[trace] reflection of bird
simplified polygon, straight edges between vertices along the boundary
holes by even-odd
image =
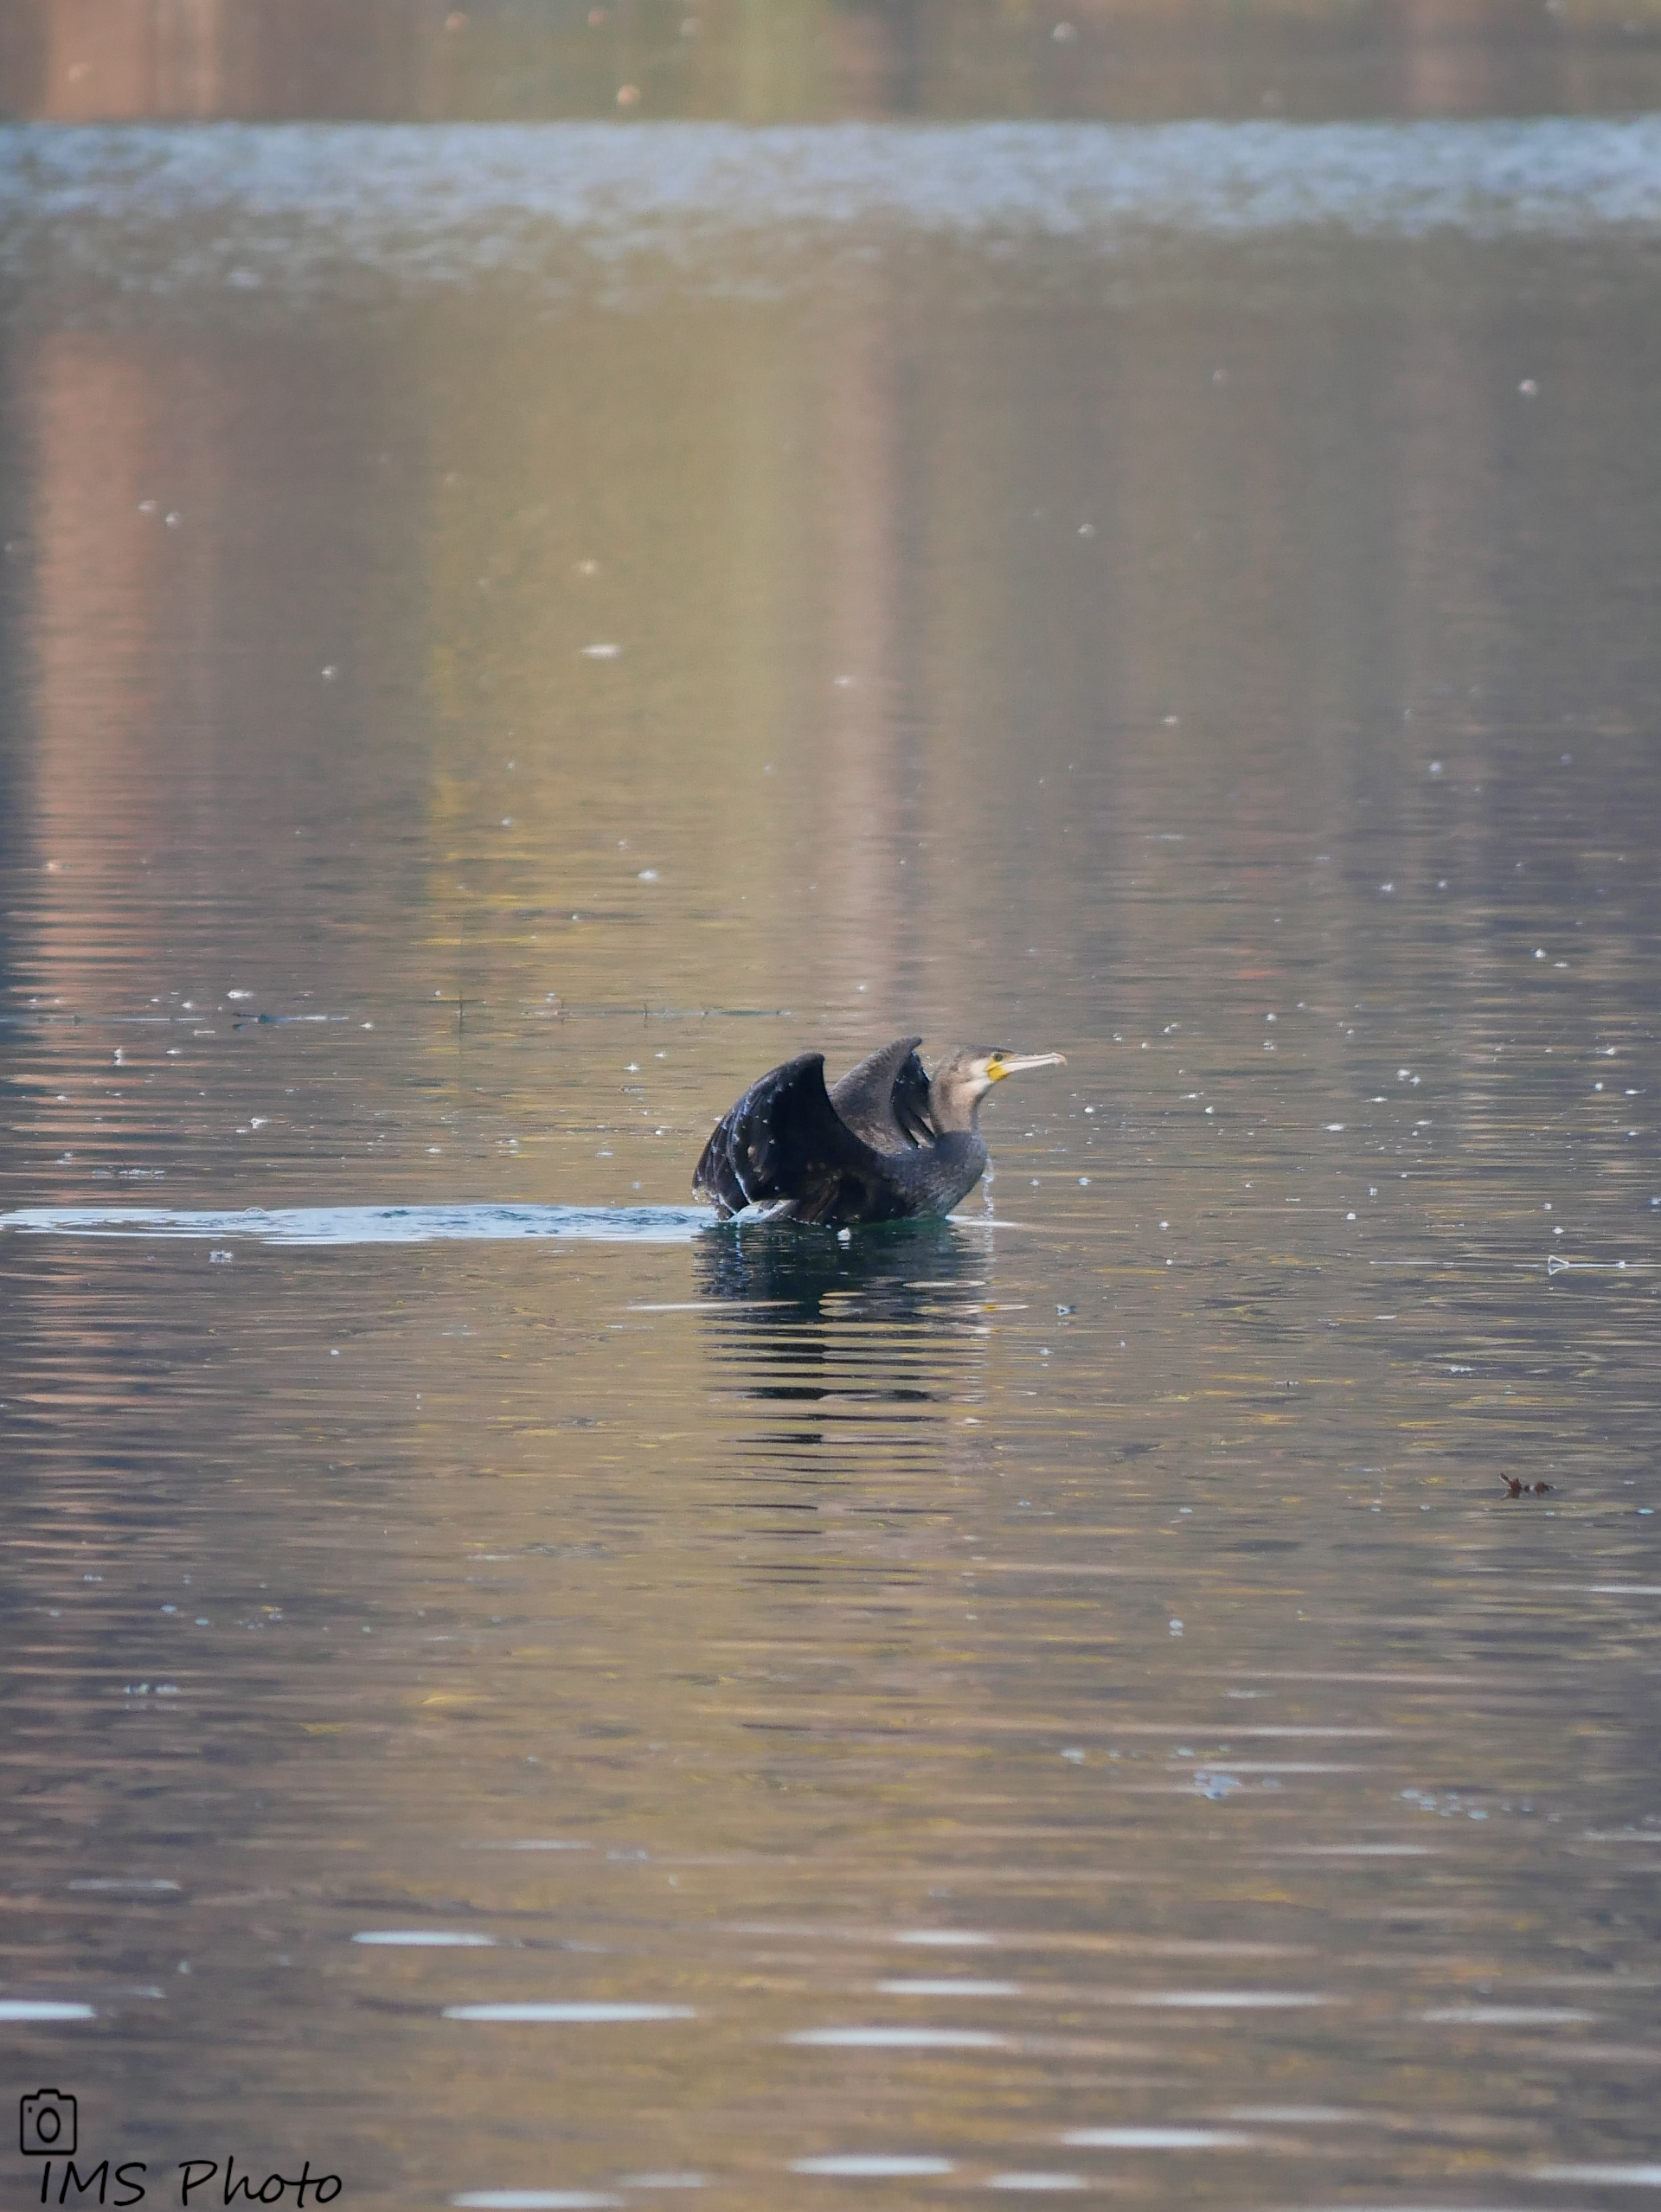
[[[907,1036],[870,1055],[827,1091],[821,1053],[802,1055],[758,1079],[717,1125],[695,1170],[694,1192],[712,1201],[724,1218],[754,1205],[775,1217],[831,1226],[884,1221],[921,1214],[945,1215],[974,1187],[987,1164],[988,1148],[976,1125],[978,1103],[997,1081],[1019,1070],[1063,1062],[1061,1054],[1016,1055],[984,1047],[959,1047],[930,1078],[916,1052],[920,1038]]]
[[[696,1287],[710,1302],[723,1352],[761,1358],[766,1348],[787,1343],[793,1358],[810,1340],[799,1333],[803,1322],[834,1324],[842,1338],[875,1323],[880,1331],[851,1356],[882,1362],[920,1324],[929,1340],[929,1361],[956,1359],[949,1346],[959,1340],[942,1322],[974,1324],[981,1322],[988,1252],[978,1224],[924,1215],[888,1225],[882,1237],[844,1241],[835,1235],[703,1235],[695,1247]],[[920,1381],[902,1359],[884,1386],[895,1397]]]

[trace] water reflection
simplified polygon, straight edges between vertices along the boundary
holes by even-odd
[[[1661,72],[1653,10],[1639,0],[1589,0],[1548,11],[1498,0],[1414,0],[1411,5],[1170,4],[1168,0],[1075,0],[1065,16],[988,0],[779,0],[763,10],[734,0],[481,1],[448,11],[405,0],[35,0],[9,10],[0,35],[0,102],[10,112],[56,119],[320,115],[375,118],[730,115],[752,123],[839,114],[1158,117],[1178,113],[1523,112],[1654,105]]]
[[[780,1318],[913,1325],[972,1317],[979,1309],[972,1293],[985,1291],[995,1227],[990,1214],[984,1224],[923,1217],[838,1234],[835,1231],[734,1222],[699,1239],[696,1276],[703,1298],[742,1304],[751,1311],[734,1318],[725,1341],[736,1345],[747,1335],[765,1339]]]
[[[734,1224],[701,1238],[694,1255],[701,1292],[717,1305],[704,1330],[716,1395],[743,1409],[733,1433],[735,1465],[754,1511],[792,1514],[801,1533],[823,1534],[830,1520],[847,1514],[885,1525],[936,1518],[945,1508],[941,1488],[953,1482],[954,1437],[978,1425],[989,1335],[988,1291],[993,1265],[991,1226],[917,1219],[845,1234]]]

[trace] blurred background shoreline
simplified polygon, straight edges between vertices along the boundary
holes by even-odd
[[[761,9],[738,0],[475,0],[465,8],[425,0],[17,0],[0,15],[0,119],[66,121],[298,118],[430,121],[583,118],[726,119],[756,123],[882,117],[1158,120],[1185,116],[1339,118],[1634,112],[1661,106],[1661,0],[786,0]]]

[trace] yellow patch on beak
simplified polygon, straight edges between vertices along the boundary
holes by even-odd
[[[989,1083],[1020,1072],[1036,1068],[1065,1063],[1065,1056],[1057,1053],[1028,1054],[1000,1053],[987,1061],[986,1074]]]

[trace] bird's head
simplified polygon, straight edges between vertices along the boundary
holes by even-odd
[[[1039,1067],[1065,1064],[1065,1056],[1057,1053],[1023,1054],[978,1045],[958,1048],[930,1080],[931,1117],[940,1130],[972,1127],[979,1100],[997,1083],[1011,1074]]]

